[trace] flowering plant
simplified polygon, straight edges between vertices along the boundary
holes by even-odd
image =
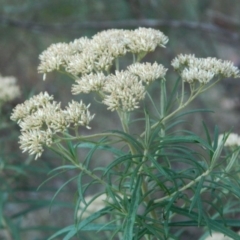
[[[139,28],[135,30],[107,30],[94,35],[91,39],[84,37],[69,43],[58,43],[52,45],[40,55],[39,72],[44,74],[44,81],[48,72],[57,70],[70,76],[74,81],[71,89],[73,94],[86,94],[94,92],[98,101],[107,107],[107,109],[118,114],[122,129],[84,135],[80,132],[82,127],[89,129],[95,115],[90,113],[90,104],[86,105],[81,101],[72,101],[64,108],[46,92],[37,95],[17,106],[13,111],[11,119],[17,122],[21,128],[20,147],[23,151],[40,158],[45,148],[51,149],[68,163],[55,169],[53,173],[75,169],[80,173],[66,182],[59,190],[72,180],[78,179],[78,192],[76,200],[75,223],[55,233],[49,240],[65,234],[64,240],[70,239],[83,231],[102,231],[106,239],[122,239],[126,240],[139,239],[177,239],[180,233],[175,231],[176,227],[193,226],[206,226],[208,231],[219,231],[235,239],[239,236],[228,228],[234,223],[225,218],[226,208],[230,211],[234,206],[221,202],[227,196],[233,196],[236,200],[240,198],[238,154],[239,156],[239,142],[235,142],[230,151],[224,147],[231,136],[230,132],[220,136],[216,127],[213,138],[204,123],[206,140],[186,130],[176,132],[175,127],[180,123],[181,111],[200,94],[212,87],[223,78],[239,78],[239,70],[231,62],[210,58],[197,58],[193,55],[179,55],[170,63],[179,76],[168,93],[166,86],[168,82],[166,78],[167,69],[163,65],[156,63],[142,62],[144,56],[158,47],[165,47],[169,39],[161,31],[145,28]],[[90,164],[96,157],[95,153],[101,150],[109,153],[108,165],[92,169]],[[150,92],[153,83],[159,90],[160,105],[156,103]],[[121,66],[121,58],[132,53],[132,64],[126,67]],[[87,190],[95,188],[96,183],[102,186],[93,196],[86,196]],[[83,161],[79,155],[82,148],[90,150]],[[139,131],[133,132],[131,124],[144,123],[142,128],[138,127]],[[141,103],[146,99],[150,100],[152,108]],[[84,184],[83,180],[85,176],[91,177],[91,181]],[[135,118],[135,110],[142,114],[142,118]]]

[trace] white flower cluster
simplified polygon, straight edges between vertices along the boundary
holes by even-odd
[[[75,94],[83,93],[98,92],[102,98],[102,102],[107,105],[109,110],[113,110],[131,111],[138,108],[139,101],[143,99],[145,95],[145,86],[157,79],[164,79],[167,70],[162,65],[155,63],[137,63],[130,65],[126,71],[118,71],[114,74],[109,75],[109,70],[113,63],[114,59],[124,55],[129,52],[142,55],[154,50],[158,46],[166,47],[165,46],[169,39],[160,31],[149,28],[139,28],[135,30],[119,30],[115,29],[99,32],[90,39],[86,38],[81,38],[68,44],[64,43],[53,44],[45,51],[40,56],[41,63],[38,68],[38,71],[45,74],[50,71],[62,69],[71,74],[75,79],[75,83],[72,87],[72,93]]]
[[[0,75],[0,103],[4,103],[5,102],[10,101],[20,96],[20,90],[19,86],[17,86],[16,82],[17,82],[16,78],[12,76],[8,76],[4,77]]]
[[[106,77],[103,72],[99,72],[95,74],[92,73],[87,75],[82,76],[81,78],[76,80],[76,84],[72,86],[72,93],[75,94],[83,93],[96,92],[102,91],[104,85],[106,81]]]
[[[73,101],[63,110],[61,109],[60,104],[53,100],[53,96],[51,96],[46,92],[34,96],[30,99],[21,104],[17,105],[14,109],[10,119],[17,122],[21,128],[20,147],[24,152],[28,151],[30,155],[36,155],[35,159],[39,158],[42,154],[44,145],[51,146],[53,142],[54,134],[63,132],[69,127],[85,126],[85,127],[89,128],[89,123],[94,116],[91,116],[88,110],[89,106],[87,106],[81,102],[77,102]]]
[[[224,146],[229,147],[239,147],[240,145],[240,136],[238,134],[234,133],[230,133],[227,138],[224,144]],[[224,134],[220,134],[218,140],[220,143],[224,138]]]
[[[171,63],[175,70],[179,72],[184,82],[192,83],[197,81],[201,83],[202,84],[206,84],[212,79],[216,76],[223,77],[231,77],[236,78],[240,77],[239,70],[238,68],[234,66],[232,62],[228,61],[224,61],[219,59],[213,58],[207,57],[209,58],[197,58],[193,55],[183,55],[181,54],[174,59],[173,59],[172,63]]]
[[[54,70],[58,70],[62,67],[67,72],[75,76],[79,76],[93,72],[106,71],[111,67],[115,58],[125,55],[127,52],[138,53],[146,53],[154,50],[158,46],[164,47],[168,40],[168,38],[160,31],[149,28],[139,28],[135,30],[120,30],[114,29],[101,32],[95,35],[90,39],[84,37],[69,43],[58,43],[52,45],[40,55],[40,64],[38,68],[38,71],[45,74]]]
[[[167,69],[162,65],[155,62],[154,64],[148,63],[136,63],[129,66],[128,65],[128,70],[133,74],[134,74],[139,77],[141,81],[146,82],[144,83],[149,84],[151,83],[157,79],[164,79]]]
[[[112,111],[120,109],[124,111],[131,111],[137,108],[138,108],[138,104],[140,100],[142,100],[145,96],[145,88],[142,84],[138,79],[138,77],[132,74],[128,71],[116,71],[115,74],[108,76],[107,80],[103,88],[103,91],[107,94],[104,96],[103,103],[105,104],[109,107],[107,108]]]
[[[138,104],[140,100],[144,99],[145,95],[145,87],[144,83],[148,85],[152,82],[157,79],[164,79],[167,70],[163,66],[156,63],[153,64],[149,63],[136,63],[131,65],[130,65],[126,71],[116,71],[115,74],[105,75],[101,72],[94,74],[83,75],[80,79],[76,80],[76,84],[73,85],[72,90],[72,94],[87,93],[94,91],[100,92],[103,99],[103,103],[107,105],[109,109],[113,111],[116,110],[131,111],[138,108]]]

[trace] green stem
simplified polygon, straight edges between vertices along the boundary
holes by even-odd
[[[130,113],[117,111],[120,119],[123,130],[125,133],[129,134],[128,121],[129,123],[129,116],[128,114]],[[132,145],[131,144],[127,142],[127,144],[129,148],[132,155],[136,154],[136,152]]]
[[[180,105],[181,106],[183,104],[185,93],[184,94],[185,88],[184,89],[185,84],[183,80],[182,83],[182,87],[181,98],[179,106]]]
[[[118,115],[120,119],[123,130],[125,133],[129,133],[128,122],[129,122],[129,118],[126,112],[117,111]]]
[[[158,199],[154,200],[154,203],[159,203],[169,199],[173,197],[174,197],[174,195],[180,192],[182,192],[187,189],[189,188],[198,182],[203,178],[201,177],[204,177],[210,174],[211,171],[209,169],[195,179],[190,182],[186,185],[169,195]]]
[[[54,143],[56,143],[67,140],[73,140],[71,141],[78,140],[84,140],[82,141],[86,140],[86,141],[90,139],[104,137],[117,137],[121,138],[122,136],[120,134],[116,133],[106,132],[107,133],[102,133],[94,134],[90,135],[80,136],[75,137],[69,134],[65,133],[66,136],[69,136],[67,137],[63,137],[59,139],[59,140]]]
[[[223,143],[219,144],[213,155],[211,160],[211,164],[209,168],[203,173],[195,179],[191,181],[186,185],[169,195],[153,201],[156,203],[158,203],[173,197],[176,194],[185,190],[189,188],[202,179],[202,177],[209,175],[211,173],[215,166],[215,164],[221,153],[224,143],[222,142]]]
[[[240,150],[239,150],[235,152],[234,152],[230,161],[226,168],[226,173],[230,173],[229,172],[232,168],[236,160]],[[221,176],[216,179],[215,182],[216,183],[220,181],[220,180],[225,178],[225,174],[221,174]],[[205,187],[201,189],[200,194],[200,195],[206,191],[207,189],[208,191],[208,187]],[[213,206],[214,205],[218,199],[214,199],[216,200],[213,200],[212,204],[213,202]],[[190,199],[190,203],[193,200],[194,196],[193,195]],[[171,218],[175,216],[176,215],[175,213],[171,215]],[[182,208],[184,207],[186,203],[181,206]],[[211,172],[210,169],[209,172]]]
[[[201,93],[205,92],[207,90],[212,87],[220,81],[221,80],[220,78],[213,83],[206,87],[204,86],[206,85],[202,85],[197,89],[191,88],[191,92],[190,96],[186,102],[184,104],[181,96],[181,99],[180,104],[178,108],[171,113],[165,117],[161,119],[157,122],[151,126],[151,129],[153,129],[160,125],[163,121],[164,122],[169,119],[173,116],[178,112],[184,108],[192,101]],[[142,137],[145,135],[145,131],[139,136]],[[182,94],[184,94],[183,92]],[[183,91],[183,88],[182,89]]]
[[[133,54],[133,63],[136,63],[136,56],[137,55]]]
[[[160,98],[161,98],[160,102],[161,100],[160,105],[160,113],[161,119],[163,119],[164,119],[165,115],[165,102],[166,98],[165,100],[166,94],[166,85],[164,80],[161,80],[160,85],[161,83],[161,94]],[[161,137],[164,137],[165,135],[165,128],[164,124],[165,120],[164,121],[162,120],[161,123],[164,126],[161,129]]]
[[[119,70],[119,59],[117,57],[115,60],[115,67],[118,72]]]
[[[148,192],[148,186],[147,181],[148,183],[148,177],[143,177],[142,180],[141,191],[142,189],[142,195],[144,195]],[[139,173],[141,172],[143,164],[147,161],[148,150],[146,148],[144,151],[144,155],[142,161],[142,165],[140,169],[139,168]],[[156,212],[154,211],[156,210],[152,210],[151,212],[150,210],[150,215],[154,220],[158,220],[158,217]],[[148,196],[145,196],[144,201],[146,204],[147,206],[151,200],[152,199],[150,194],[146,195]],[[149,237],[147,234],[146,239],[150,239],[150,235]],[[163,227],[158,225],[157,227],[162,229]]]
[[[89,176],[103,185],[109,187],[107,188],[111,188],[112,190],[121,194],[118,189],[117,189],[112,186],[111,186],[106,182],[96,175],[94,174],[83,166],[82,164],[76,161],[76,159],[72,159],[74,158],[72,156],[68,154],[68,152],[62,145],[58,144],[57,147],[57,148],[50,147],[50,149],[62,156],[67,160],[71,162],[74,166],[84,172]]]
[[[192,100],[196,98],[196,97],[199,93],[198,91],[196,94],[192,95],[190,95],[189,99],[183,104],[180,106],[175,110],[171,113],[165,117],[161,119],[159,119],[161,120],[157,122],[151,126],[151,129],[153,129],[160,125],[161,124],[173,116],[178,112],[187,106]],[[139,136],[142,137],[145,135],[145,131]]]

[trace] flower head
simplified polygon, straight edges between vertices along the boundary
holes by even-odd
[[[74,40],[68,44],[66,43],[61,43],[53,44],[39,56],[40,64],[38,68],[38,71],[45,74],[54,70],[58,70],[62,67],[67,72],[77,78],[83,75],[89,74],[92,72],[97,72],[108,71],[112,66],[115,59],[126,54],[128,52],[137,53],[147,53],[154,50],[158,46],[164,47],[168,41],[168,39],[161,31],[149,28],[139,28],[132,31],[128,30],[112,29],[100,32],[96,34],[90,39],[86,38],[86,37]]]
[[[155,50],[157,46],[160,46],[165,47],[168,41],[168,37],[164,35],[161,31],[150,28],[141,28],[141,27],[137,29],[128,33],[129,42],[128,45],[129,51],[133,53],[150,52],[154,51]]]
[[[193,55],[183,55],[181,54],[174,59],[173,59],[172,63],[171,63],[175,70],[177,70],[180,74],[183,80],[183,81],[191,83],[198,81],[202,84],[206,84],[212,79],[216,76],[223,77],[231,77],[236,78],[240,77],[239,70],[238,68],[234,66],[232,62],[228,61],[224,61],[219,59],[209,57],[207,58],[197,58]]]
[[[80,79],[76,80],[76,84],[72,86],[72,93],[75,94],[84,93],[88,93],[94,91],[96,92],[101,91],[104,85],[106,80],[106,76],[101,72],[96,73],[98,74],[92,74],[82,76]]]
[[[185,82],[192,83],[197,81],[204,84],[208,83],[214,76],[214,73],[210,71],[207,71],[203,69],[199,68],[186,68],[182,71],[181,76],[183,81]]]
[[[69,54],[69,48],[68,44],[64,43],[56,43],[58,44],[53,44],[44,51],[39,57],[40,61],[40,66],[39,64],[38,71],[39,73],[43,73],[45,74],[54,70],[59,70],[61,66],[66,66],[66,58]]]
[[[72,124],[76,127],[79,126],[84,126],[89,129],[89,122],[92,120],[93,116],[91,116],[88,110],[88,106],[84,105],[82,102],[78,103],[74,101],[67,106],[65,110],[61,110],[60,103],[53,101],[53,97],[46,92],[45,93],[41,93],[31,98],[23,103],[16,106],[12,113],[11,118],[13,121],[17,121],[21,129],[22,134],[19,139],[20,147],[23,151],[23,152],[27,151],[31,154],[36,154],[35,159],[39,158],[43,151],[43,146],[52,146],[54,136],[58,133],[64,133],[68,127]]]
[[[111,30],[107,30],[100,32],[93,36],[92,40],[94,43],[96,50],[98,47],[99,52],[104,52],[110,56],[114,58],[125,55],[127,51],[127,45],[129,41],[126,37],[126,33],[130,31],[126,30],[116,29],[109,29]]]
[[[139,107],[139,101],[143,99],[145,96],[145,87],[143,86],[141,81],[139,81],[137,76],[133,74],[128,71],[117,71],[116,70],[115,75],[110,75],[107,80],[105,85],[104,86],[103,90],[106,94],[103,100],[103,103],[106,104],[111,111],[117,110],[119,109],[123,111],[131,111]]]
[[[167,69],[162,66],[164,65],[158,64],[155,62],[154,64],[148,63],[136,63],[129,66],[128,67],[129,72],[139,77],[140,79],[141,80],[147,84],[149,84],[159,78],[163,79],[166,73]]]
[[[20,148],[24,152],[29,151],[27,152],[31,155],[35,155],[35,160],[41,156],[43,152],[44,151],[43,146],[46,145],[50,146],[52,143],[52,133],[49,131],[30,130],[28,131],[23,131],[19,138]]]
[[[15,121],[18,123],[19,123],[25,118],[35,112],[37,109],[45,107],[49,102],[53,100],[53,96],[51,96],[46,92],[42,93],[42,91],[40,94],[33,96],[30,100],[26,100],[24,103],[20,104],[17,105],[13,110],[13,112],[11,116],[11,120]]]
[[[16,83],[17,81],[15,77],[11,76],[4,77],[0,75],[0,103],[1,103],[5,102],[10,101],[20,96],[20,90]]]
[[[84,126],[89,129],[90,129],[89,124],[92,119],[93,119],[94,115],[90,115],[90,113],[88,109],[90,105],[87,106],[81,102],[72,101],[71,104],[70,102],[64,111],[67,121],[75,127],[80,126]]]

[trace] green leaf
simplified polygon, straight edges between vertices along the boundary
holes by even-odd
[[[134,226],[138,208],[139,204],[141,188],[142,178],[140,175],[137,178],[137,179],[133,193],[131,199],[130,206],[128,210],[128,213],[126,223],[124,227],[123,238],[125,240],[132,240],[134,236]]]
[[[174,206],[172,206],[171,210],[174,212],[184,216],[188,217],[193,220],[187,223],[190,223],[186,226],[194,226],[198,225],[202,226],[206,226],[211,230],[215,231],[220,232],[234,239],[239,239],[239,235],[229,229],[224,225],[215,220],[213,220],[210,218],[208,218],[208,222],[204,221],[201,221],[199,225],[198,220],[198,214],[194,212],[189,213],[189,210],[187,209],[181,208]],[[169,223],[170,226],[174,226],[174,223]],[[185,221],[184,223],[186,223]],[[197,225],[194,225],[195,224]]]
[[[110,207],[106,207],[106,208],[100,210],[90,216],[82,221],[77,225],[71,225],[60,230],[48,238],[47,240],[51,240],[65,233],[69,233],[63,238],[63,240],[67,240],[76,235],[78,231],[85,229],[85,231],[91,231],[89,230],[92,226],[92,229],[94,225],[89,225],[91,222],[108,213],[112,210],[111,209]],[[101,228],[102,231],[106,229],[102,228]],[[107,226],[106,227],[107,229]],[[111,226],[110,227],[111,229]]]
[[[113,131],[109,131],[109,132],[118,134],[119,136],[120,137],[126,142],[132,145],[136,150],[137,151],[140,153],[141,153],[143,148],[140,142],[135,139],[135,138],[128,134],[121,131],[115,130],[111,130]]]
[[[123,163],[128,160],[133,160],[131,159],[142,157],[142,155],[133,155],[127,154],[127,155],[117,158],[112,162],[109,164],[108,165],[105,169],[105,173],[104,171],[103,176],[105,176],[110,170],[118,165]]]
[[[205,109],[195,109],[190,111],[184,112],[178,115],[171,119],[176,119],[181,117],[187,115],[200,112],[207,112],[214,113],[214,111],[213,110]]]
[[[51,200],[50,209],[54,200],[58,194],[65,186],[78,177],[79,176],[75,176],[71,178],[64,183],[56,192]]]
[[[195,193],[194,191],[194,196],[192,200],[191,204],[189,208],[189,212],[191,212],[196,203],[199,203],[197,202],[201,201],[201,191],[204,181],[205,178],[203,176],[198,183],[197,186]],[[204,210],[202,209],[198,209],[199,214],[202,214],[200,213]]]
[[[166,109],[165,108],[166,113],[169,111],[172,106],[174,100],[176,100],[176,96],[178,88],[181,78],[179,76],[178,79],[177,79],[171,92],[169,95],[169,96],[167,104]]]
[[[89,149],[95,148],[99,150],[104,150],[112,153],[117,156],[121,156],[125,153],[120,150],[116,148],[112,147],[108,145],[101,145],[101,143],[96,143],[89,142],[85,143],[81,143],[76,145],[77,148],[91,148]]]

